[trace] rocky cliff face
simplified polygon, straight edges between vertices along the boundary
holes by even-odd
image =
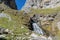
[[[37,8],[44,8],[42,9],[47,8],[52,8],[59,7],[60,5],[60,0],[26,0],[26,3],[24,7],[23,6],[24,9],[29,8],[27,9],[31,8],[31,7],[36,9]]]

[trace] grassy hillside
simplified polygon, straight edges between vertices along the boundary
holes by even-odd
[[[23,11],[19,11],[15,10],[8,8],[10,9],[5,9],[3,12],[9,15],[10,15],[12,20],[10,21],[9,22],[7,18],[0,18],[0,26],[6,28],[7,28],[13,31],[14,35],[14,37],[21,34],[22,35],[23,34],[24,35],[28,35],[26,33],[29,33],[28,36],[31,32],[28,28],[29,27],[23,24],[27,24],[29,21],[30,16],[32,16],[34,14],[45,14],[43,15],[50,14],[59,13],[60,11],[60,7],[56,8],[50,9],[31,9],[31,12],[25,15],[23,15]],[[9,33],[8,37],[10,38],[11,35]]]

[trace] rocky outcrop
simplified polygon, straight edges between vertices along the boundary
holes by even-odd
[[[48,2],[44,2],[43,7],[44,8],[52,8],[59,7],[60,5],[60,0],[49,0]]]
[[[59,7],[60,5],[60,0],[26,0],[25,6],[22,8],[24,9],[35,8],[33,9],[42,8],[44,9],[45,8],[52,8]]]

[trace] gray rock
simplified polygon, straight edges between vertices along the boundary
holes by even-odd
[[[60,5],[60,0],[26,0],[25,7],[24,5],[23,9],[28,9],[32,8],[36,9],[43,8],[43,9],[48,8],[52,8],[59,7]]]
[[[3,17],[10,19],[8,20],[11,21],[11,17],[7,14],[3,13],[0,13],[0,18],[4,18]]]
[[[56,24],[59,30],[60,30],[60,21],[58,22],[56,23],[58,24]]]
[[[0,35],[0,38],[2,38],[6,37],[6,35]]]
[[[9,29],[7,29],[0,27],[0,34],[5,34],[12,33],[12,31],[11,33]]]
[[[48,38],[44,36],[42,36],[38,37],[40,36],[33,38],[29,39],[32,40],[52,40],[51,36],[50,38],[49,36]]]

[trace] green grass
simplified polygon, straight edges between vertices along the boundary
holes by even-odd
[[[40,14],[51,14],[60,12],[60,7],[56,7],[58,8],[54,8],[42,9],[31,9],[32,11],[32,13],[37,14],[35,13]]]
[[[0,18],[0,27],[2,27],[10,30],[13,31],[14,35],[18,35],[21,34],[25,35],[28,31],[29,33],[29,30],[27,26],[23,25],[25,22],[22,22],[26,20],[22,19],[23,16],[22,15],[18,15],[16,16],[12,14],[6,13],[9,15],[10,15],[12,20],[10,21],[6,18]],[[10,37],[11,34],[9,34],[8,37],[9,40],[11,36]],[[24,28],[21,28],[22,27]]]

